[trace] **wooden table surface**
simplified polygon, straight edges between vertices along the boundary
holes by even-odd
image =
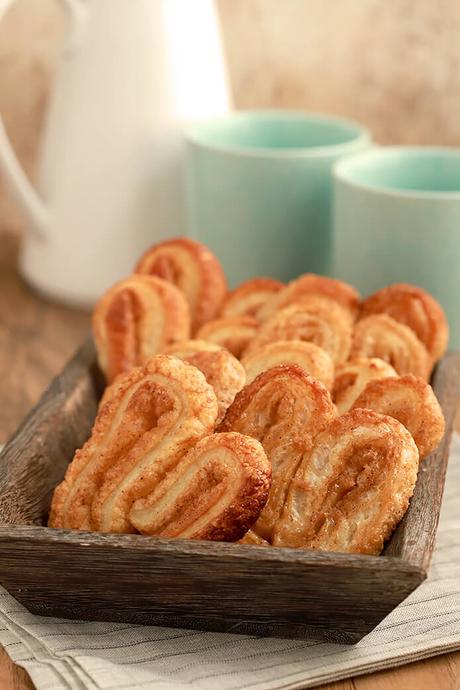
[[[18,239],[14,234],[0,233],[0,381],[0,443],[4,443],[43,391],[51,379],[61,368],[83,338],[89,327],[90,320],[88,314],[48,303],[34,295],[18,276],[16,270]],[[322,686],[323,690],[460,690],[460,651],[398,668]],[[27,673],[12,663],[6,653],[0,647],[0,690],[30,690],[34,687]]]

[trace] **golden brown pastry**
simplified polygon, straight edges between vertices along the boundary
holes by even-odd
[[[421,288],[407,284],[401,283],[388,286],[378,291],[369,297],[363,302],[361,316],[363,318],[373,314],[386,313],[394,319],[412,329],[419,339],[425,346],[431,358],[435,361],[442,357],[446,350],[449,337],[449,330],[447,320],[441,305],[437,302],[431,294]]]
[[[258,319],[260,312],[268,303],[284,286],[283,282],[270,278],[259,277],[248,280],[239,285],[236,289],[229,293],[224,303],[221,314],[222,317],[245,316],[250,316]]]
[[[233,401],[236,393],[242,389],[246,382],[246,374],[243,366],[229,351],[209,342],[197,340],[190,340],[177,343],[166,349],[165,353],[176,357],[198,368],[204,375],[207,381],[212,387],[216,395],[218,406],[218,415],[216,423],[220,423],[224,417],[227,409]]]
[[[135,502],[129,513],[130,521],[141,533],[166,537],[175,537],[224,541],[237,541],[257,518],[266,502],[270,485],[271,467],[260,443],[253,438],[235,433],[224,433],[210,435],[198,442],[169,473],[160,478],[158,484],[148,497]],[[105,493],[102,486],[101,494]]]
[[[391,317],[385,314],[367,316],[356,324],[353,333],[353,341],[349,359],[360,357],[377,357],[389,363],[399,375],[412,374],[428,380],[432,369],[432,361],[425,347],[410,328],[396,321]]]
[[[178,463],[181,458],[198,440],[212,432],[217,415],[217,402],[214,392],[199,370],[173,357],[158,354],[142,367],[134,369],[119,380],[97,415],[90,438],[81,449],[77,450],[63,481],[54,492],[49,523],[50,527],[121,532],[135,531],[127,517],[133,502],[149,494],[162,476]],[[111,498],[102,505],[93,505],[102,485],[111,487]]]
[[[355,401],[354,407],[367,408],[386,415],[393,417],[402,423],[412,435],[419,451],[420,459],[424,458],[437,447],[445,431],[445,420],[438,401],[430,385],[421,378],[410,375],[400,377],[388,378],[369,382],[364,390]]]
[[[210,322],[201,328],[196,334],[196,338],[208,341],[216,344],[229,350],[235,357],[240,358],[241,354],[245,350],[256,334],[258,327],[258,322],[254,317],[246,316],[236,316],[232,317],[223,317]]]
[[[238,543],[243,544],[259,546],[270,546],[270,543],[261,537],[256,534],[251,528],[239,541]]]
[[[175,285],[184,295],[190,307],[193,333],[208,321],[214,318],[219,312],[224,299],[227,293],[227,282],[220,262],[206,246],[196,241],[186,237],[179,237],[156,244],[145,252],[135,268],[135,273],[157,276]]]
[[[295,340],[280,340],[263,345],[258,349],[251,352],[247,355],[243,355],[241,362],[246,370],[246,382],[250,383],[262,372],[282,364],[296,364],[301,367],[311,376],[319,380],[327,389],[331,389],[334,376],[334,365],[331,358],[325,350],[312,343]]]
[[[289,283],[284,289],[279,292],[277,296],[266,305],[260,313],[260,319],[264,320],[273,315],[273,313],[293,303],[301,301],[306,297],[313,296],[318,296],[338,304],[344,308],[354,320],[358,312],[360,303],[360,296],[354,287],[342,281],[328,277],[312,274],[304,274]]]
[[[313,436],[335,415],[336,411],[329,394],[319,381],[312,378],[301,368],[295,365],[282,365],[264,372],[238,394],[220,426],[220,431],[236,431],[260,440],[272,466],[272,486],[267,504],[260,517],[252,529],[257,535],[269,541],[274,526],[282,510],[289,485],[303,454],[310,448]]]
[[[190,331],[190,319],[188,306],[183,296],[174,286],[159,278],[149,276],[133,275],[110,288],[96,304],[93,314],[93,333],[97,350],[99,365],[109,383],[113,382],[118,375],[142,364],[174,341],[188,339]]]
[[[299,340],[312,343],[324,349],[331,357],[335,364],[346,360],[350,351],[352,331],[352,325],[348,313],[340,306],[334,302],[317,296],[310,296],[302,301],[291,305],[274,313],[272,317],[264,322],[244,353],[245,357],[251,355],[262,347],[269,343],[280,340]]]
[[[419,458],[417,448],[412,437],[402,424],[395,419],[369,410],[354,409],[332,421],[315,439],[313,447],[305,453],[290,487],[283,512],[274,530],[273,545],[317,549],[327,551],[378,554],[406,511],[415,486]]]
[[[336,367],[332,395],[333,400],[337,407],[339,414],[345,413],[352,407],[354,402],[369,382],[376,379],[380,379],[398,375],[391,365],[381,359],[377,358],[358,357],[341,364]]]

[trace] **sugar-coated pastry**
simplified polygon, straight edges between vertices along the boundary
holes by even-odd
[[[190,307],[193,333],[209,320],[214,319],[219,312],[224,299],[227,293],[227,282],[220,262],[210,250],[204,245],[187,237],[179,237],[156,244],[146,251],[135,268],[136,273],[158,276],[174,284],[184,295]]]
[[[312,295],[321,297],[337,303],[345,309],[354,320],[358,312],[360,303],[360,296],[356,289],[347,283],[333,278],[312,274],[305,274],[292,281],[283,289],[279,292],[277,296],[266,305],[260,313],[260,319],[263,320],[270,317],[273,313],[289,305],[302,300]]]
[[[225,301],[220,315],[224,317],[241,316],[250,316],[258,319],[260,312],[269,302],[284,286],[283,282],[270,278],[259,277],[248,280],[241,284],[234,290],[229,293]]]
[[[134,275],[117,283],[104,294],[96,305],[93,314],[93,333],[98,355],[99,366],[110,384],[118,375],[142,364],[174,341],[188,339],[190,332],[190,318],[188,306],[182,294],[171,284],[157,277],[140,275]]]
[[[212,387],[216,395],[218,406],[218,415],[216,423],[220,423],[224,417],[227,409],[233,401],[236,393],[242,389],[246,382],[246,374],[243,365],[227,350],[209,342],[197,340],[190,340],[177,343],[166,349],[164,353],[177,357],[198,368],[204,375],[207,381]]]
[[[246,371],[246,383],[250,383],[262,372],[279,365],[286,364],[296,364],[304,369],[307,373],[321,382],[327,389],[331,389],[334,376],[334,365],[330,356],[325,350],[312,343],[295,340],[280,340],[266,344],[242,357],[241,361]]]
[[[385,314],[375,314],[367,317],[359,321],[355,326],[353,334],[353,341],[349,359],[360,357],[376,357],[382,359],[391,365],[399,375],[412,374],[428,380],[432,369],[432,361],[425,347],[412,330],[408,327]]]
[[[261,444],[253,438],[236,433],[224,433],[210,435],[198,442],[169,473],[160,477],[155,488],[148,497],[136,501],[130,511],[129,516],[131,522],[141,533],[166,537],[175,537],[224,541],[238,541],[257,518],[266,502],[270,485],[271,468]]]
[[[305,453],[291,484],[282,514],[274,530],[273,545],[307,548],[329,551],[371,554],[378,554],[406,511],[416,483],[419,460],[418,450],[412,437],[402,424],[392,417],[357,408],[335,419],[315,438],[312,448]]]
[[[258,328],[258,322],[254,317],[246,316],[234,316],[232,317],[223,317],[210,322],[201,328],[196,334],[196,338],[208,341],[216,344],[229,350],[238,359],[254,337]]]
[[[243,544],[259,546],[270,546],[269,542],[258,535],[251,529],[237,542]]]
[[[107,401],[98,412],[90,438],[81,449],[77,450],[63,481],[54,492],[49,523],[51,527],[114,532],[131,532],[135,530],[127,517],[130,509],[136,499],[148,496],[162,476],[177,464],[182,457],[198,440],[212,432],[217,415],[217,401],[213,390],[199,370],[174,357],[158,355],[141,367],[134,369],[118,381]]]
[[[276,312],[266,321],[262,325],[254,338],[243,355],[248,356],[267,344],[279,340],[299,340],[312,343],[324,349],[331,357],[335,364],[345,361],[348,357],[351,344],[352,324],[348,314],[341,306],[332,301],[314,295],[306,298],[301,302],[295,303]]]
[[[352,407],[355,400],[365,388],[368,383],[373,380],[397,376],[396,372],[392,366],[381,359],[377,358],[358,357],[340,364],[336,367],[332,395],[333,400],[337,407],[339,414],[345,413]]]
[[[421,378],[410,375],[399,377],[388,378],[369,382],[364,390],[354,403],[354,407],[367,408],[395,418],[403,424],[412,435],[419,451],[419,455],[422,460],[437,447],[445,431],[445,420],[439,403],[430,385]]]
[[[260,440],[272,466],[272,486],[267,504],[257,522],[252,526],[252,530],[258,535],[269,541],[275,524],[282,510],[290,482],[304,453],[310,448],[313,436],[335,416],[336,411],[329,394],[322,384],[308,375],[304,370],[296,365],[282,365],[263,372],[250,384],[238,393],[218,430],[223,431],[235,431]]]
[[[369,297],[363,302],[361,316],[363,318],[373,314],[386,313],[394,319],[412,329],[419,339],[425,346],[431,358],[435,361],[441,358],[446,351],[449,337],[448,323],[443,309],[433,296],[423,289],[409,284],[400,283],[388,286],[378,291]]]

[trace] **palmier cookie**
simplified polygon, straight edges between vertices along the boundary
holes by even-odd
[[[227,409],[233,401],[236,393],[242,389],[246,381],[246,374],[243,365],[227,350],[209,342],[197,340],[189,340],[174,344],[165,350],[165,354],[170,354],[198,368],[204,375],[207,381],[212,387],[216,395],[218,406],[218,415],[216,423],[220,423],[224,417]]]
[[[439,403],[430,385],[421,378],[410,375],[400,377],[388,378],[369,382],[364,390],[355,401],[354,407],[367,408],[395,418],[403,424],[411,434],[417,446],[421,460],[437,447],[445,431],[445,420]]]
[[[259,319],[259,313],[279,292],[284,286],[283,282],[270,278],[259,277],[248,280],[239,285],[236,289],[229,293],[224,303],[221,313],[221,317],[248,316]]]
[[[118,380],[105,404],[99,409],[90,438],[81,449],[77,450],[63,481],[54,491],[49,526],[74,529],[125,532],[135,531],[127,516],[134,501],[149,494],[163,475],[176,465],[185,453],[200,439],[212,432],[217,416],[217,401],[213,390],[199,370],[173,357],[158,355]],[[103,485],[111,487],[110,499],[99,505],[99,513],[94,514],[94,503]]]
[[[165,241],[155,245],[146,251],[135,268],[135,273],[155,275],[172,283],[183,293],[190,307],[193,333],[209,320],[214,319],[219,312],[224,299],[227,293],[227,282],[220,262],[206,246],[185,236]]]
[[[351,345],[352,325],[348,315],[342,307],[331,301],[315,296],[311,296],[302,301],[291,305],[277,312],[261,325],[257,333],[244,353],[245,357],[251,354],[267,344],[279,340],[299,340],[312,343],[325,350],[331,357],[335,364],[345,361],[348,357]]]
[[[252,529],[258,536],[270,541],[273,528],[282,510],[290,482],[304,453],[310,448],[313,436],[335,416],[336,411],[329,394],[319,381],[312,378],[302,369],[295,365],[282,365],[264,372],[238,394],[220,426],[220,431],[236,431],[260,440],[272,466],[272,486],[267,504],[258,520]]]
[[[275,528],[273,545],[365,554],[378,554],[406,511],[416,483],[419,455],[412,437],[402,424],[395,419],[369,410],[354,409],[332,421],[315,439],[312,448],[305,453],[291,484],[283,512]]]
[[[261,444],[253,438],[236,433],[224,433],[210,435],[196,444],[169,473],[160,478],[158,484],[148,497],[136,501],[129,514],[131,522],[141,533],[160,536],[223,541],[237,541],[256,520],[267,500],[270,484],[271,468]]]
[[[264,320],[273,315],[273,313],[293,303],[301,301],[306,297],[313,296],[318,296],[338,304],[348,313],[353,321],[357,315],[360,304],[360,296],[356,289],[349,284],[339,280],[314,274],[305,274],[292,281],[283,289],[278,294],[275,298],[268,302],[260,313],[260,319]]]
[[[384,313],[412,329],[418,338],[425,346],[431,358],[435,361],[441,358],[446,351],[449,337],[449,330],[447,320],[442,307],[431,294],[421,288],[407,284],[401,283],[388,286],[378,291],[366,299],[362,304],[361,319],[373,314]]]
[[[427,380],[431,374],[432,361],[425,347],[410,328],[396,321],[391,317],[385,314],[367,316],[356,324],[353,333],[353,341],[350,354],[350,359],[358,357],[377,357],[389,363],[399,375],[412,374],[423,378]]]
[[[336,367],[332,395],[333,400],[337,407],[339,414],[345,413],[352,407],[355,400],[365,388],[368,383],[373,380],[396,376],[396,372],[391,365],[381,359],[377,358],[358,357],[340,364]]]
[[[241,355],[253,339],[258,329],[258,323],[255,318],[247,316],[236,316],[232,317],[223,317],[210,322],[201,328],[196,334],[196,338],[214,343],[229,350],[235,357],[240,358]]]
[[[142,364],[174,341],[188,339],[190,332],[190,319],[188,306],[183,296],[174,286],[159,278],[151,276],[133,275],[110,288],[96,304],[93,314],[93,333],[98,355],[99,366],[110,384],[118,375]]]
[[[246,371],[246,383],[250,383],[262,372],[279,365],[286,364],[295,364],[301,367],[311,376],[319,380],[327,389],[331,389],[334,375],[334,365],[330,356],[326,351],[312,343],[295,340],[281,340],[268,343],[242,357],[241,361]]]

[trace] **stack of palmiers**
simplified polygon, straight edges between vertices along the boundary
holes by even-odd
[[[391,285],[362,301],[352,285],[308,273],[286,285],[269,278],[253,278],[229,293],[221,264],[207,248],[185,237],[157,244],[143,255],[133,275],[115,285],[101,298],[94,311],[93,328],[100,366],[108,382],[89,441],[77,451],[62,483],[55,489],[49,521],[50,527],[241,542],[251,544],[377,554],[406,511],[414,489],[420,460],[436,448],[444,432],[444,418],[428,381],[434,365],[447,348],[448,326],[440,304],[422,289],[406,284]]]

